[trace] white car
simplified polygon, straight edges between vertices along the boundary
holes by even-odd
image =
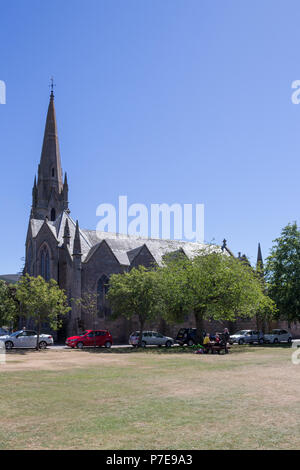
[[[143,331],[143,333],[141,345],[142,347],[146,347],[148,345],[153,345],[171,347],[174,343],[174,339],[170,337],[165,336],[155,331]],[[139,342],[139,337],[140,331],[135,331],[137,332],[132,333],[129,338],[129,342],[133,347],[137,347]]]
[[[270,332],[272,333],[266,334],[264,336],[265,342],[270,343],[277,344],[275,343],[286,342],[291,343],[292,341],[292,336],[287,330],[275,329]]]
[[[8,335],[0,336],[0,341],[4,342],[6,350],[9,350],[13,348],[36,348],[37,340],[37,333],[32,330],[21,330]],[[53,336],[45,334],[40,334],[39,339],[39,345],[40,349],[44,349],[48,346],[53,345]]]

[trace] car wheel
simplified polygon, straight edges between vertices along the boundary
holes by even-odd
[[[278,343],[278,339],[276,337],[273,342],[273,344],[277,344]]]
[[[13,342],[9,341],[8,340],[5,344],[6,351],[7,350],[8,350],[12,349],[14,345],[13,346]]]
[[[187,341],[187,345],[189,346],[193,346],[194,345],[194,341],[190,339]]]
[[[292,342],[292,338],[288,338],[288,343],[291,344]]]
[[[171,341],[167,341],[165,345],[167,348],[170,348],[172,345]]]
[[[112,344],[110,341],[106,341],[105,344],[105,348],[111,348]]]
[[[264,339],[262,338],[260,339],[259,340],[259,344],[264,344]]]
[[[41,341],[39,344],[39,349],[46,349],[47,347],[47,343],[45,341]]]
[[[144,341],[142,341],[141,345],[144,349],[146,346],[146,342]]]
[[[76,346],[78,349],[83,349],[84,345],[83,342],[78,342]]]
[[[244,344],[244,340],[243,339],[239,339],[238,343],[239,345],[243,345]]]

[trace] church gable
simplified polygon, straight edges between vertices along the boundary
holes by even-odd
[[[98,246],[94,247],[88,255],[86,260],[84,264],[86,264],[90,267],[92,265],[98,265],[102,264],[116,266],[114,265],[120,266],[120,262],[119,261],[106,241],[107,240],[103,240]]]
[[[148,268],[150,268],[158,265],[154,257],[148,248],[146,244],[144,244],[140,249],[136,255],[131,262],[131,267],[136,267],[140,265],[142,265]]]
[[[120,264],[118,260],[104,239],[98,246],[93,248],[89,254],[86,261],[82,263],[82,278],[83,282],[82,289],[88,288],[95,284],[95,280],[104,273],[108,276],[111,274],[123,272],[124,268]]]
[[[54,227],[50,225],[45,221],[43,224],[36,237],[37,245],[41,243],[45,240],[54,247],[55,246],[57,246],[58,242],[55,232],[55,231]]]

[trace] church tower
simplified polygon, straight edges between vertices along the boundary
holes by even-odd
[[[35,178],[32,193],[32,206],[31,217],[35,219],[43,219],[48,218],[48,220],[55,221],[64,210],[68,210],[68,186],[66,173],[63,181],[60,153],[59,146],[56,117],[54,102],[53,85],[52,87],[48,109],[41,155],[40,162],[38,169],[38,179]]]

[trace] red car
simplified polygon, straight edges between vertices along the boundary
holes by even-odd
[[[94,347],[98,346],[99,347],[104,346],[109,349],[113,343],[111,334],[106,330],[85,330],[81,335],[69,337],[66,341],[66,345],[73,348],[77,347],[77,348],[81,349],[84,347],[90,347],[94,346]]]

